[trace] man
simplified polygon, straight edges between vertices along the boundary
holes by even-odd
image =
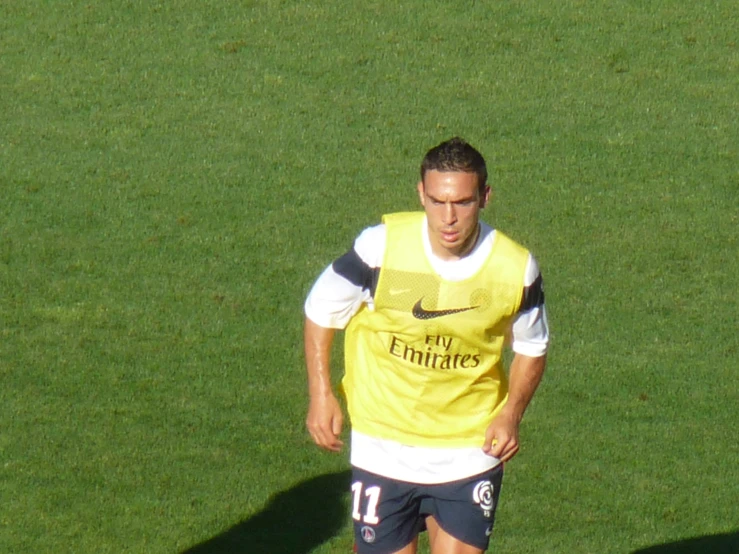
[[[316,445],[333,452],[342,449],[343,414],[330,382],[329,356],[335,329],[345,329],[345,374],[342,383],[351,420],[352,510],[356,548],[360,554],[416,554],[419,531],[428,530],[432,554],[479,554],[487,549],[501,485],[503,465],[519,451],[519,423],[543,375],[549,338],[541,276],[536,262],[528,251],[478,219],[490,196],[485,161],[478,151],[458,137],[430,149],[422,163],[418,192],[423,212],[385,215],[382,224],[364,230],[349,251],[330,265],[317,280],[306,301],[305,344],[310,400],[306,425]],[[508,341],[514,353],[507,379],[502,366],[502,351]]]

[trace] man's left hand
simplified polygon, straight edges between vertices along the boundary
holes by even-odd
[[[485,441],[482,448],[485,453],[506,462],[513,458],[519,450],[519,426],[520,420],[508,414],[504,411],[498,414],[486,430]]]

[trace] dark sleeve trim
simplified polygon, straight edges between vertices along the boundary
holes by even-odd
[[[343,277],[356,286],[360,287],[364,290],[369,290],[373,298],[374,296],[379,275],[380,268],[372,268],[365,262],[361,258],[353,248],[345,254],[333,262],[332,267],[335,272]]]
[[[541,274],[539,274],[531,285],[524,287],[522,300],[519,313],[528,311],[535,308],[541,307],[544,303],[544,299],[543,280]]]

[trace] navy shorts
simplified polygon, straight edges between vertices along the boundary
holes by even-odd
[[[483,550],[487,549],[492,531],[503,475],[503,464],[484,473],[450,483],[427,485],[410,483],[379,476],[358,468],[352,469],[352,512],[355,542],[359,554],[387,554],[399,550],[413,541],[420,531],[425,530],[425,518],[432,515],[443,530],[455,538]]]

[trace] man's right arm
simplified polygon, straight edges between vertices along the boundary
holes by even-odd
[[[304,340],[310,404],[305,423],[316,445],[335,452],[341,449],[342,443],[339,438],[343,423],[343,415],[331,383],[330,366],[330,356],[335,330],[344,328],[362,305],[371,303],[383,253],[386,233],[383,224],[365,230],[355,242],[353,248],[326,268],[314,285],[305,303],[305,315]]]
[[[306,317],[304,331],[305,356],[308,378],[309,397],[310,401],[306,424],[308,430],[315,443],[322,448],[332,451],[339,451],[344,444],[339,438],[343,424],[343,416],[341,408],[332,388],[330,370],[330,353],[335,331],[329,328],[321,327]]]

